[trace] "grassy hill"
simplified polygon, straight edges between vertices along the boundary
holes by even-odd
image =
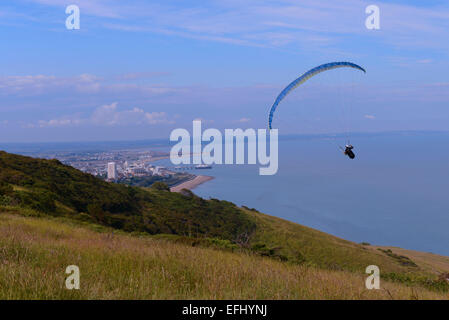
[[[225,201],[206,201],[193,195],[185,196],[178,194],[171,194],[163,184],[157,182],[154,189],[147,190],[140,188],[106,182],[61,163],[57,160],[47,160],[25,157],[4,152],[0,152],[0,205],[14,207],[28,208],[46,214],[57,216],[67,216],[77,219],[90,221],[131,232],[145,232],[151,234],[165,233],[170,234],[216,237],[232,240],[237,238],[240,234],[252,232],[255,227],[253,222],[233,204]]]
[[[149,236],[134,236],[103,227],[96,229],[56,218],[36,218],[7,214],[0,214],[0,299],[443,299],[448,298],[447,293],[427,289],[417,285],[408,286],[400,283],[381,281],[381,290],[368,290],[364,288],[365,276],[353,272],[325,270],[314,267],[287,263],[249,253],[200,247]],[[74,264],[80,268],[80,290],[65,290],[66,266]]]
[[[443,298],[448,296],[449,284],[444,278],[449,271],[449,258],[399,249],[357,244],[331,235],[246,208],[240,208],[227,201],[205,200],[190,192],[170,193],[164,184],[159,183],[150,188],[137,188],[105,182],[54,160],[36,159],[0,152],[0,262],[0,298],[268,298],[342,298]],[[63,289],[64,269],[69,264],[79,265],[83,273],[82,280],[86,287],[82,291],[73,292]],[[380,267],[384,291],[369,291],[364,289],[365,267],[373,264]]]

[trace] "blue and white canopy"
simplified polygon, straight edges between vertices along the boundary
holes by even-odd
[[[279,104],[291,91],[299,86],[305,82],[312,77],[322,72],[338,68],[347,67],[357,69],[362,71],[366,73],[365,69],[358,65],[350,62],[332,62],[330,63],[323,64],[308,71],[292,82],[279,94],[275,101],[270,110],[269,117],[269,121],[268,125],[270,130],[272,129],[272,123],[273,115],[276,109]]]

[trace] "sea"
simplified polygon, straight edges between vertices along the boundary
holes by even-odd
[[[262,212],[320,230],[351,241],[400,247],[427,252],[449,255],[449,133],[400,132],[402,133],[360,134],[350,138],[357,157],[353,160],[345,156],[336,146],[340,141],[324,137],[281,137],[279,143],[279,168],[277,174],[270,176],[259,175],[259,165],[216,165],[210,170],[196,170],[195,173],[210,175],[216,178],[195,188],[194,193],[205,198],[223,199],[258,210]]]
[[[209,175],[216,178],[196,187],[193,192],[201,197],[222,199],[256,209],[261,212],[314,228],[351,241],[393,246],[445,255],[449,256],[449,132],[391,132],[393,133],[355,134],[350,138],[357,158],[352,160],[343,155],[337,144],[342,142],[327,136],[281,136],[279,143],[279,168],[277,174],[270,176],[259,175],[259,165],[213,165],[212,169],[193,170],[191,173]],[[159,165],[174,167],[169,159],[158,161]],[[145,148],[144,142],[132,142],[133,147]],[[20,151],[20,146],[8,145],[9,149]],[[159,140],[157,147],[168,150]],[[109,143],[103,142],[101,146],[107,149]],[[120,142],[120,148],[126,146],[126,142]],[[81,151],[82,142],[75,146]],[[46,148],[40,146],[35,148],[41,151]],[[96,149],[91,142],[88,147]],[[113,143],[108,147],[113,148]]]

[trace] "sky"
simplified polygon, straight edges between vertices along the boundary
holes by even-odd
[[[353,71],[318,76],[286,98],[278,109],[273,125],[279,129],[279,134],[303,134],[344,131],[373,132],[404,130],[449,130],[449,2],[437,0],[420,1],[302,0],[213,0],[209,1],[183,0],[108,0],[1,0],[0,8],[0,142],[91,141],[152,139],[167,138],[174,128],[185,128],[191,131],[192,120],[201,118],[204,127],[225,128],[266,128],[269,110],[278,93],[290,82],[308,70],[323,63],[335,61],[350,61],[365,67],[367,74],[357,74]],[[66,29],[66,7],[73,4],[80,8],[80,30]],[[366,29],[365,22],[368,16],[365,10],[368,5],[377,5],[380,10],[380,30]],[[343,111],[345,125],[338,120],[340,107]]]

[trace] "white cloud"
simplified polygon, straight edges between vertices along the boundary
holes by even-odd
[[[103,105],[94,110],[90,117],[86,118],[80,118],[79,116],[63,117],[56,119],[38,121],[38,127],[56,127],[73,126],[86,125],[109,126],[119,126],[142,125],[167,124],[173,124],[175,121],[168,119],[166,112],[146,112],[140,108],[135,108],[119,111],[117,108],[118,103],[114,101],[114,103]]]
[[[62,127],[78,125],[82,123],[83,122],[79,119],[75,119],[61,118],[61,119],[41,120],[38,121],[38,126],[42,128],[45,127]],[[31,127],[35,127],[35,125],[31,125]]]
[[[165,112],[154,112],[148,113],[148,111],[145,115],[146,121],[151,124],[164,123],[168,123],[172,124],[175,122],[172,120],[167,120],[167,116]]]
[[[71,77],[58,77],[50,75],[0,76],[0,94],[10,95],[11,94],[19,94],[22,96],[28,96],[39,95],[54,92],[66,94],[67,93],[84,93],[88,94],[97,93],[109,93],[128,92],[132,91],[149,95],[157,95],[187,90],[186,89],[166,86],[155,84],[141,84],[117,82],[112,82],[109,80],[133,80],[154,75],[162,75],[168,73],[159,72],[155,73],[149,72],[141,73],[137,72],[114,77],[107,79],[90,74],[83,74]]]
[[[244,117],[238,120],[237,121],[237,122],[242,123],[246,123],[252,120],[250,118],[246,118]]]
[[[64,78],[51,75],[35,75],[13,76],[6,76],[0,77],[0,93],[11,94],[17,93],[29,95],[46,93],[55,90],[59,90],[63,88],[76,88],[77,91],[82,92],[87,92],[98,91],[102,79],[94,75],[88,74],[80,74],[82,75],[71,77],[66,77]]]
[[[447,36],[449,25],[449,6],[443,5],[426,7],[382,2],[379,6],[381,17],[381,30],[372,33],[364,27],[365,7],[372,3],[368,1],[352,0],[329,1],[317,0],[248,0],[243,2],[231,0],[223,1],[211,1],[197,7],[193,3],[190,7],[176,6],[160,1],[129,1],[125,2],[100,0],[78,0],[76,2],[85,14],[98,17],[99,25],[106,28],[132,32],[146,32],[241,45],[283,47],[290,45],[306,46],[311,50],[315,47],[327,48],[331,45],[351,35],[369,37],[396,46],[418,47],[424,45],[430,45],[437,49],[447,48],[447,42],[440,41]],[[64,7],[67,1],[53,0],[31,0],[43,5]]]
[[[98,17],[111,18],[123,18],[121,12],[125,12],[127,6],[120,5],[119,6],[117,2],[112,4],[111,1],[105,0],[73,0],[72,2],[63,0],[32,0],[33,2],[44,5],[51,6],[65,7],[70,4],[75,4],[79,6],[82,13],[93,15]]]
[[[127,73],[120,75],[116,76],[116,79],[121,80],[133,80],[140,79],[151,78],[169,75],[171,73],[165,72],[130,72],[132,73]]]
[[[373,115],[364,115],[364,118],[374,120],[376,117]]]

